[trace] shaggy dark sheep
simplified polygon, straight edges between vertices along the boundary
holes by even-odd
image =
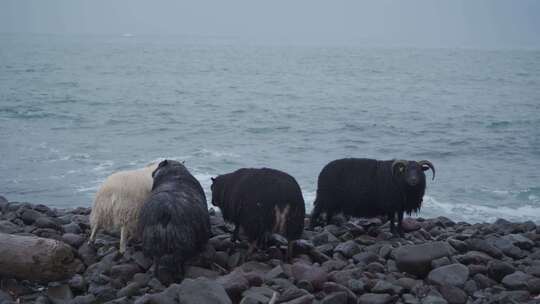
[[[326,213],[326,221],[329,222],[334,214],[342,212],[344,215],[358,217],[372,217],[386,214],[390,220],[391,232],[395,233],[394,221],[396,213],[398,217],[398,234],[403,234],[401,225],[404,213],[410,214],[420,210],[426,186],[426,180],[424,172],[430,168],[433,172],[433,180],[435,176],[435,169],[432,163],[426,160],[418,161],[394,160],[382,161],[371,159],[346,158],[333,161],[327,164],[319,174],[317,194],[311,218],[311,227],[318,223],[321,213]]]
[[[139,223],[142,234],[142,246],[143,252],[146,256],[154,258],[156,274],[159,277],[159,263],[161,256],[172,254],[176,264],[180,266],[183,274],[185,261],[193,257],[203,250],[210,236],[210,221],[204,192],[200,184],[181,163],[164,159],[153,173],[153,184],[151,196],[142,208],[139,218]]]
[[[304,229],[305,206],[300,187],[294,178],[288,174],[280,171],[268,168],[256,169],[240,169],[234,172],[222,175],[212,179],[212,204],[220,208],[225,220],[235,224],[235,228],[232,239],[233,243],[238,239],[239,228],[243,229],[250,244],[248,255],[252,253],[257,245],[266,245],[266,239],[270,233],[277,233],[286,237],[289,241],[287,253],[289,259],[292,253],[292,241],[300,238]]]

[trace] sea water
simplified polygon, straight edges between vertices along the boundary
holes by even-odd
[[[431,180],[431,172],[427,171],[427,189],[420,217],[442,216],[474,222],[492,221],[498,218],[540,221],[540,50],[419,49],[415,48],[352,46],[316,46],[258,45],[215,37],[46,35],[2,34],[0,38],[0,194],[12,201],[25,201],[57,207],[90,206],[100,183],[110,174],[118,170],[134,169],[164,158],[182,160],[200,181],[210,197],[210,177],[245,167],[270,167],[286,171],[299,181],[309,211],[315,197],[317,177],[323,166],[331,160],[346,157],[389,159],[430,160],[437,167],[435,180]]]

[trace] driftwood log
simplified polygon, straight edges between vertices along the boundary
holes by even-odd
[[[69,278],[82,269],[83,265],[80,260],[76,259],[70,246],[58,240],[29,236],[12,235],[4,233],[0,233],[0,277],[9,278],[23,279],[40,282],[56,281]]]

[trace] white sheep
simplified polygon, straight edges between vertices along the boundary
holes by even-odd
[[[152,173],[157,167],[157,163],[152,163],[141,169],[117,172],[109,176],[101,186],[97,193],[90,217],[91,233],[89,242],[94,242],[97,231],[101,228],[111,232],[120,230],[120,253],[124,253],[126,249],[127,240],[137,234],[137,229],[139,213],[143,205],[150,196],[153,182]]]

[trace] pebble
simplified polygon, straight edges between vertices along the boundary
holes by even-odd
[[[537,234],[540,229],[532,222],[516,223],[500,220],[492,224],[479,224],[455,223],[443,217],[432,219],[405,219],[405,237],[399,238],[388,234],[388,223],[378,218],[346,220],[339,216],[331,225],[305,231],[303,239],[296,243],[294,260],[290,261],[283,260],[287,241],[281,235],[272,235],[269,249],[253,256],[258,260],[245,261],[246,243],[240,241],[231,253],[230,234],[219,213],[214,211],[211,217],[213,235],[205,252],[187,265],[185,277],[161,282],[154,277],[152,260],[144,256],[137,243],[130,243],[124,256],[118,253],[118,235],[99,234],[95,244],[88,244],[90,208],[79,208],[72,210],[51,209],[46,206],[8,202],[0,197],[0,232],[33,234],[57,239],[71,245],[85,265],[80,272],[64,282],[52,282],[46,286],[26,280],[1,279],[0,301],[14,301],[13,295],[27,302],[48,303],[173,303],[181,296],[188,303],[266,303],[275,296],[278,303],[299,304],[323,303],[327,304],[354,303],[403,303],[408,304],[431,303],[528,303],[540,291],[540,238]]]

